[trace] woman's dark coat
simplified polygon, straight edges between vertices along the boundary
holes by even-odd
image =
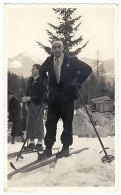
[[[37,76],[37,78],[35,81],[32,75],[29,79],[28,84],[26,96],[30,96],[31,97],[31,101],[36,105],[39,105],[41,102],[45,93],[46,89],[46,88],[42,83],[39,76],[38,78]]]
[[[12,128],[11,136],[19,136],[23,135],[21,128],[21,122],[22,118],[21,107],[19,100],[14,96],[10,99],[9,104],[9,121],[13,123]]]

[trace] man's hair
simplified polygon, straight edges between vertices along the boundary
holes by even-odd
[[[41,65],[39,64],[35,64],[32,66],[37,67],[35,68],[39,71],[41,67]]]
[[[57,39],[52,42],[52,46],[57,42],[61,44],[63,47],[63,42],[61,41],[63,40]]]
[[[61,41],[62,43],[62,40],[58,38],[56,39],[54,39],[53,42],[57,41]]]

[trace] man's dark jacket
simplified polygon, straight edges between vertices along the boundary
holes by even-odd
[[[29,79],[28,84],[26,96],[30,96],[31,97],[31,101],[36,105],[40,104],[42,100],[45,93],[46,87],[43,85],[41,79],[40,81],[40,77],[37,77],[37,78],[35,81],[32,75]]]
[[[9,104],[9,121],[14,122],[12,121],[19,120],[20,118],[20,121],[22,117],[21,112],[21,106],[19,100],[14,96],[10,99]]]
[[[54,69],[54,55],[48,57],[42,65],[41,69],[40,70],[40,77],[43,82],[46,77],[47,77],[46,73],[48,72],[49,84],[49,90],[48,101],[51,102],[60,102],[71,101],[77,99],[77,96],[75,88],[72,84],[73,79],[75,79],[77,75],[77,72],[80,71],[80,75],[78,77],[78,83],[82,84],[88,77],[91,74],[92,70],[90,66],[85,63],[81,61],[76,57],[71,57],[64,54],[64,58],[63,63],[61,69],[61,73],[59,85],[56,81],[56,77]]]
[[[21,106],[19,100],[14,96],[10,99],[9,104],[9,121],[13,123],[12,127],[11,136],[22,136],[23,134],[21,127],[22,115],[21,110]]]

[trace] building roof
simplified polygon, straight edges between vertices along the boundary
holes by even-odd
[[[111,99],[107,96],[104,96],[100,97],[92,99],[90,100],[94,103],[103,103],[105,101],[111,101]]]

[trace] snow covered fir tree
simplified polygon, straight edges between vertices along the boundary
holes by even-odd
[[[59,24],[60,25],[56,26],[53,24],[48,23],[49,27],[51,28],[53,32],[52,32],[49,30],[47,30],[47,32],[49,39],[51,45],[54,40],[58,39],[62,40],[64,47],[64,51],[71,55],[77,56],[88,43],[88,41],[87,40],[84,44],[83,41],[83,37],[81,34],[80,36],[76,38],[76,32],[78,31],[81,24],[81,20],[80,22],[81,16],[77,17],[75,17],[75,13],[77,9],[75,8],[53,8],[53,10],[58,16]],[[42,43],[38,41],[38,44],[49,54],[51,54],[51,47],[43,45]],[[79,48],[78,46],[79,44]]]
[[[69,55],[74,56],[78,56],[87,45],[88,47],[89,41],[90,40],[84,41],[83,35],[77,36],[77,32],[80,32],[79,34],[81,34],[81,29],[80,30],[81,24],[81,16],[76,17],[76,14],[77,8],[53,8],[54,13],[58,20],[58,27],[53,24],[48,23],[48,26],[49,30],[47,29],[46,31],[48,36],[48,40],[50,44],[51,45],[54,40],[58,39],[62,40],[62,41],[64,45],[64,51],[68,53]],[[85,102],[87,105],[90,101],[90,99],[102,96],[108,96],[112,99],[114,100],[114,82],[112,86],[109,81],[106,80],[103,64],[99,58],[99,53],[97,53],[97,59],[93,61],[94,65],[96,63],[97,65],[96,70],[94,70],[88,79],[83,85],[81,92]],[[50,47],[45,45],[42,42],[38,41],[37,42],[42,49],[48,54],[52,54],[52,50],[50,45]],[[80,103],[79,101],[75,101],[75,108],[79,108]],[[89,87],[92,86],[94,87]]]

